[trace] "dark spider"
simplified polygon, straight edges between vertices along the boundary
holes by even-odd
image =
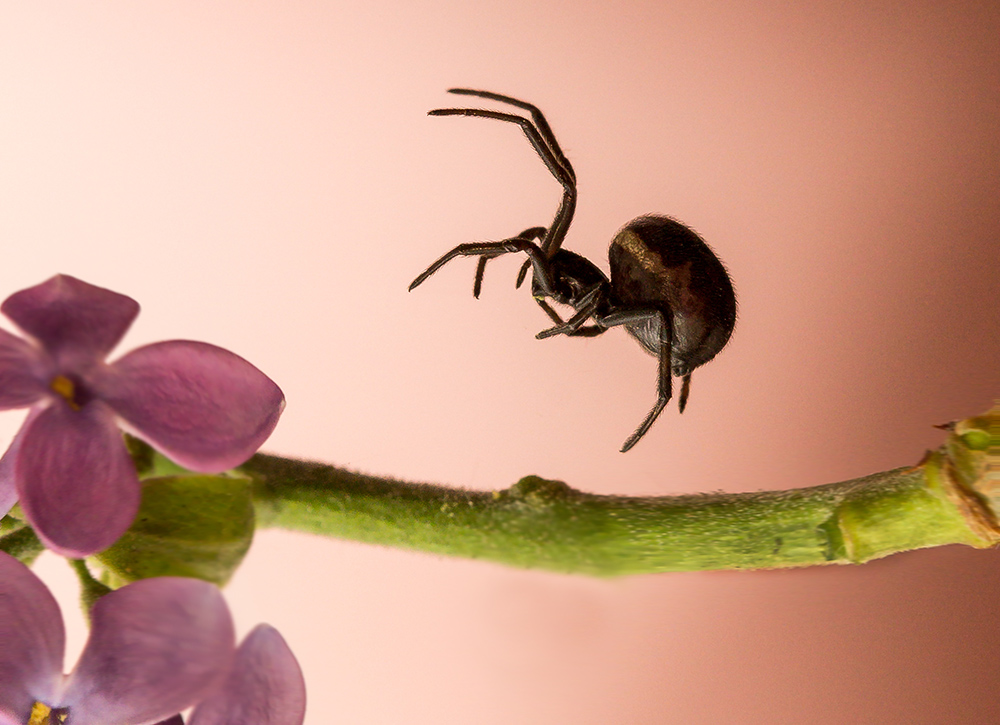
[[[683,412],[689,395],[691,371],[712,359],[728,342],[736,321],[736,301],[733,286],[721,261],[694,231],[668,216],[646,215],[633,220],[619,231],[609,247],[610,279],[588,259],[561,247],[576,206],[576,175],[539,108],[506,95],[470,89],[450,89],[449,93],[479,97],[512,105],[530,113],[531,119],[510,113],[471,108],[434,109],[428,115],[441,116],[457,115],[489,118],[518,124],[548,169],[564,188],[562,200],[550,227],[533,227],[502,241],[460,244],[436,261],[410,284],[411,291],[456,256],[479,256],[472,293],[478,298],[487,261],[507,253],[524,252],[528,258],[518,274],[517,287],[521,286],[529,266],[533,269],[532,296],[556,325],[535,335],[540,339],[560,334],[589,338],[621,325],[650,353],[659,357],[658,401],[620,450],[628,451],[644,436],[672,396],[672,375],[683,378],[678,409]],[[575,313],[565,322],[546,300],[574,307]]]

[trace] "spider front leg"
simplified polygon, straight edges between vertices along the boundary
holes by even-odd
[[[597,325],[589,325],[579,327],[572,331],[567,331],[562,334],[575,337],[595,337],[606,332],[606,328],[601,327]],[[536,302],[555,324],[557,328],[562,328],[567,324],[549,304],[544,299],[536,298]],[[539,338],[543,333],[539,333],[535,338]]]
[[[550,172],[563,186],[564,193],[553,222],[546,230],[540,246],[547,257],[551,258],[552,254],[561,247],[575,210],[577,193],[575,174],[565,157],[540,111],[535,107],[508,96],[469,89],[451,89],[454,93],[484,97],[509,103],[530,111],[537,124],[533,121],[515,114],[472,108],[456,108],[434,109],[427,113],[433,116],[463,116],[493,119],[516,124],[520,127],[531,145]],[[523,282],[523,274],[519,277]]]
[[[542,298],[535,298],[536,302],[539,306],[549,317],[557,325],[564,325],[565,323],[554,309]],[[526,261],[530,265],[530,259]]]
[[[501,255],[484,255],[480,257],[477,267],[474,282],[473,293],[475,298],[478,299],[480,294],[487,261]],[[545,235],[547,231],[545,227],[533,227],[523,231],[514,237],[502,241],[504,242],[516,240],[532,241],[536,239],[541,240]],[[524,268],[531,264],[530,257],[525,263]]]
[[[577,311],[568,321],[562,321],[554,311],[546,303],[543,307],[547,312],[551,311],[550,316],[557,324],[553,327],[542,331],[535,335],[537,339],[543,339],[560,334],[575,336],[580,332],[584,322],[594,315],[603,298],[601,294],[602,286],[600,282],[584,293],[578,301],[574,303]],[[590,333],[587,327],[588,332],[582,336],[594,336],[604,331]]]
[[[549,277],[547,263],[538,245],[520,237],[515,237],[497,242],[469,243],[459,245],[441,257],[410,283],[408,290],[413,290],[448,262],[458,256],[474,256],[485,257],[489,259],[509,253],[526,252],[536,269],[536,276],[541,280],[544,287],[549,288]]]

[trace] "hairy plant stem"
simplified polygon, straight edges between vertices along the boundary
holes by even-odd
[[[579,492],[564,483],[528,476],[502,492],[479,492],[379,478],[321,464],[265,455],[256,455],[241,468],[254,480],[254,502],[258,525],[462,557],[490,560],[508,565],[601,576],[717,569],[752,569],[859,563],[901,551],[957,543],[984,549],[1000,541],[1000,408],[999,404],[985,415],[951,424],[947,443],[917,464],[838,483],[787,491],[647,497],[604,496]]]

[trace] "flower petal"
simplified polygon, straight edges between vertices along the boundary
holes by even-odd
[[[65,642],[64,626],[57,603],[43,583],[24,565],[8,554],[0,552],[0,665],[0,720],[5,712],[14,717],[14,722],[26,722],[36,699],[52,702],[61,679]]]
[[[107,402],[135,433],[180,465],[199,472],[220,472],[240,464],[252,455],[273,431],[284,404],[283,393],[269,378],[244,359],[224,349],[205,343],[175,340],[140,347],[101,371],[101,377],[92,383],[100,398]]]
[[[110,410],[101,401],[94,401],[75,411],[62,401],[56,401],[46,409],[31,414],[23,427],[14,465],[14,477],[21,506],[36,532],[48,547],[67,557],[82,558],[108,547],[129,527],[139,507],[140,489],[133,462],[129,457]]]
[[[279,632],[268,625],[258,625],[245,639],[238,649],[230,673],[222,686],[195,708],[187,725],[243,725],[250,723],[257,725],[300,725],[304,721],[306,698],[305,685],[301,670],[293,654]]]
[[[17,492],[14,477],[14,466],[24,425],[16,435],[8,449],[0,460],[0,519],[7,515],[17,500]]]
[[[106,595],[97,601],[91,612],[92,630],[78,665],[71,675],[60,706],[69,707],[72,721],[79,725],[127,725],[138,722],[157,722],[186,709],[217,687],[231,661],[235,644],[232,619],[224,600],[215,586],[195,579],[163,577],[138,581]]]
[[[47,392],[47,379],[51,377],[51,365],[40,350],[24,340],[0,328],[0,411],[29,406],[39,401]]]
[[[121,339],[139,312],[139,304],[129,297],[82,281],[67,275],[57,275],[43,283],[16,293],[7,298],[0,308],[20,329],[40,342],[47,351],[61,364],[75,366],[82,362],[102,360]]]

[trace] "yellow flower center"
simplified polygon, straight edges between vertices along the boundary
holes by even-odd
[[[72,380],[62,375],[56,375],[52,380],[50,384],[50,389],[65,399],[73,410],[79,410],[80,406],[75,399],[76,392],[76,388]]]
[[[27,725],[58,725],[67,721],[69,713],[67,708],[63,708],[53,709],[41,702],[35,702]]]

